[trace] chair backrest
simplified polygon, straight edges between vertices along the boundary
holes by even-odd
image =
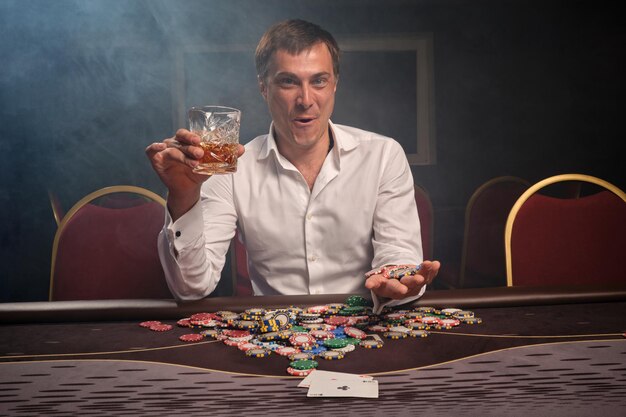
[[[481,287],[504,286],[506,282],[505,253],[502,243],[507,217],[515,202],[524,191],[530,187],[530,183],[522,178],[511,176],[500,176],[486,182],[476,189],[468,201],[465,212],[465,218],[464,233],[458,284],[459,288],[470,287]]]
[[[505,234],[505,249],[508,286],[609,284],[626,281],[626,265],[623,260],[626,250],[626,196],[622,190],[600,178],[579,174],[565,174],[544,179],[533,185],[517,200],[508,217]],[[577,198],[557,198],[537,193],[547,186],[562,181],[578,181],[592,183],[602,187],[603,191]]]
[[[248,296],[253,295],[253,291],[249,274],[247,262],[248,262],[246,249],[244,243],[242,242],[238,231],[237,230],[234,237],[232,240],[230,249],[231,253],[231,267],[233,279],[233,294],[236,296]]]
[[[415,199],[419,216],[421,229],[422,245],[424,259],[429,260],[433,260],[434,244],[434,210],[430,196],[426,189],[418,185],[414,185],[414,191]]]
[[[157,253],[157,235],[163,226],[165,205],[164,199],[151,191],[135,186],[116,186],[105,188],[89,194],[74,205],[63,218],[58,228],[53,242],[49,299],[53,301],[68,300],[160,298],[172,298]],[[123,197],[113,198],[116,193],[124,193]]]

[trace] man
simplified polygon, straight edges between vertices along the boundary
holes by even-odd
[[[146,152],[155,170],[169,190],[166,221],[159,239],[160,256],[170,288],[176,297],[183,300],[200,298],[212,293],[218,282],[230,241],[238,228],[247,250],[250,277],[256,295],[286,294],[361,293],[371,290],[376,311],[386,305],[403,303],[419,297],[438,272],[439,262],[422,261],[420,229],[413,193],[413,178],[403,150],[393,139],[330,122],[339,75],[339,49],[332,35],[314,24],[300,20],[291,20],[273,25],[260,40],[255,56],[260,91],[268,106],[272,119],[269,134],[257,137],[240,150],[237,174],[210,177],[191,172],[203,153],[197,136],[184,129],[177,130],[175,137],[148,146]],[[421,264],[418,273],[391,280],[384,265]]]

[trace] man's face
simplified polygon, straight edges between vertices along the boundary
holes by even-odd
[[[265,80],[260,80],[261,93],[267,102],[274,124],[275,134],[280,148],[294,150],[298,149],[305,150],[311,149],[323,139],[328,139],[328,122],[334,107],[334,100],[338,78],[334,75],[332,59],[327,47],[324,43],[319,43],[308,49],[296,55],[290,55],[286,50],[279,50],[274,53],[270,62],[268,74]]]

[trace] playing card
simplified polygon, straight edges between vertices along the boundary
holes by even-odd
[[[315,379],[322,379],[326,381],[333,379],[354,380],[354,381],[367,380],[372,380],[373,377],[365,375],[361,375],[345,373],[328,371],[318,370],[317,369],[312,372],[299,383],[297,387],[302,387],[306,388],[310,387],[311,382]]]
[[[313,379],[307,393],[307,397],[351,397],[374,398],[378,398],[378,381],[373,379],[361,379],[349,378],[345,379],[332,377],[328,379],[324,378]]]

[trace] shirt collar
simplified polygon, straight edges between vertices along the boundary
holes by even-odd
[[[332,132],[334,140],[334,148],[338,148],[340,155],[342,151],[348,151],[358,147],[358,142],[353,135],[343,129],[340,125],[336,125],[329,120],[329,125]],[[274,152],[275,156],[279,155],[275,137],[273,133],[273,121],[269,127],[269,132],[258,157],[259,160],[265,159],[269,157],[270,153]]]

